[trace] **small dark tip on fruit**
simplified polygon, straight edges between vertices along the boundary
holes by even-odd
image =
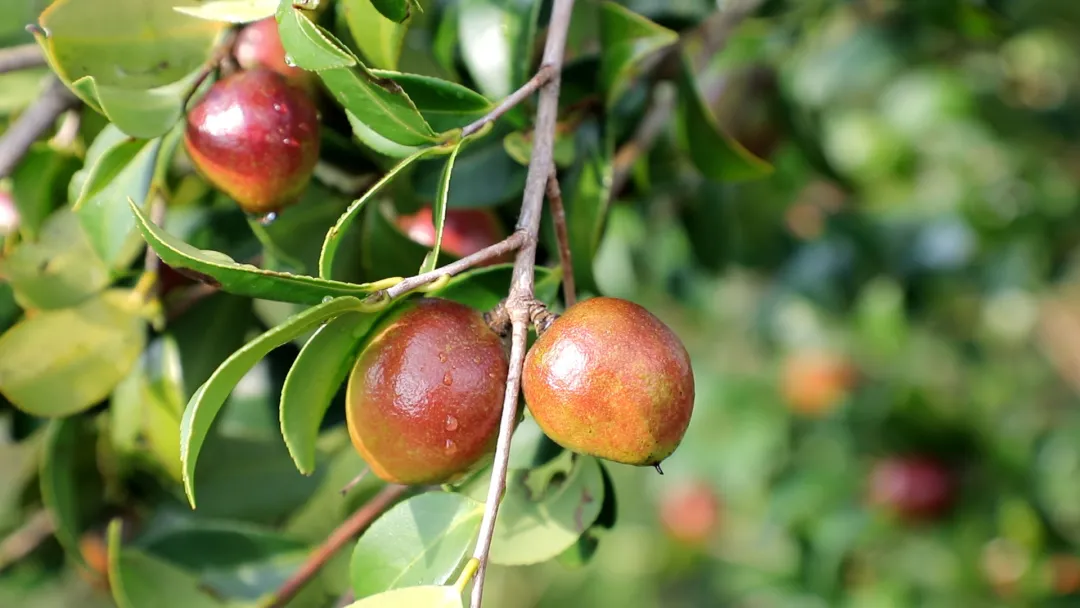
[[[661,467],[660,463],[655,463],[653,466],[657,472],[661,475],[665,475]]]
[[[258,218],[259,223],[263,225],[263,226],[267,226],[273,223],[277,219],[278,215],[276,212],[270,212]]]

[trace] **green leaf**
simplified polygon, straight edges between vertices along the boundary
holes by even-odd
[[[46,143],[40,142],[33,145],[12,174],[12,196],[18,211],[20,232],[26,238],[35,239],[49,215],[65,200],[64,193],[68,182],[79,167],[79,162],[76,157],[53,149]]]
[[[149,193],[162,140],[158,138],[148,142],[136,141],[123,143],[111,149],[95,164],[85,182],[76,207],[76,212],[94,249],[102,260],[112,268],[118,270],[127,268],[139,254],[143,244],[135,229],[135,222],[126,203],[130,199],[144,206]]]
[[[604,500],[604,483],[599,464],[596,459],[568,452],[540,469],[510,471],[508,476],[506,493],[500,508],[490,555],[490,562],[503,565],[523,565],[543,562],[555,557],[572,546],[598,517]],[[461,490],[475,499],[485,499],[490,475],[479,475]]]
[[[176,340],[180,353],[185,401],[210,377],[220,364],[244,344],[248,333],[256,324],[252,311],[252,303],[250,299],[219,292],[199,302],[179,317],[169,321],[168,334]],[[203,336],[214,336],[215,340],[206,340]]]
[[[114,448],[120,453],[132,455],[141,451],[143,444],[159,467],[177,481],[181,480],[180,457],[180,423],[186,399],[180,349],[175,339],[169,335],[164,335],[150,343],[131,372],[114,390],[110,406],[110,437]]]
[[[424,585],[441,585],[449,582],[468,558],[480,527],[484,509],[484,504],[461,495],[443,492],[428,492],[401,502],[379,518],[361,537],[354,549],[350,568],[352,585],[356,597],[361,598],[400,588]]]
[[[291,2],[284,1],[279,4],[276,16],[279,26],[279,34],[284,48],[293,64],[306,70],[317,71],[354,66],[358,63],[356,58],[331,34],[311,21],[301,10],[294,7]]]
[[[434,270],[437,264],[441,246],[447,199],[455,160],[463,146],[465,140],[460,140],[454,147],[445,163],[433,207],[432,214],[435,232],[435,243],[419,270],[419,275]]]
[[[527,170],[508,155],[498,137],[489,137],[472,143],[458,156],[453,177],[454,188],[450,192],[447,202],[448,208],[476,208],[497,206],[509,200],[519,198],[524,187]],[[418,163],[411,180],[417,197],[423,200],[434,200],[438,192],[443,164],[435,160]]]
[[[503,99],[524,83],[531,75],[527,71],[532,69],[532,57],[537,18],[541,2],[534,0],[461,0],[459,4],[458,19],[459,37],[462,57],[479,89],[490,99]]]
[[[478,93],[459,84],[433,77],[416,74],[409,74],[385,70],[371,70],[372,74],[392,81],[401,87],[409,97],[423,117],[435,131],[442,132],[463,127],[484,116],[493,109],[494,104]]]
[[[677,42],[678,34],[647,19],[614,2],[606,1],[601,4],[600,26],[601,58],[601,86],[605,94],[606,104],[610,109],[629,88],[634,79],[640,75],[639,69],[644,59]]]
[[[97,84],[93,76],[85,76],[69,84],[72,90],[89,105],[109,119],[116,127],[132,137],[147,139],[158,137],[166,133],[180,121],[184,111],[184,99],[198,75],[194,72],[176,83],[148,90],[135,90]]]
[[[595,121],[587,121],[578,128],[576,139],[576,152],[577,164],[565,181],[564,192],[570,245],[574,268],[574,275],[581,289],[595,291],[595,280],[593,276],[593,260],[600,242],[611,196],[610,188],[613,169],[613,148],[610,132]]]
[[[221,21],[240,24],[260,20],[274,15],[279,4],[278,0],[210,0],[195,6],[180,6],[173,8],[178,12],[193,17],[214,21]]]
[[[106,288],[110,281],[108,269],[93,250],[75,214],[66,208],[52,214],[44,225],[38,242],[23,241],[4,258],[0,259],[0,270],[14,290],[16,300],[24,309],[54,309],[74,306]]]
[[[46,428],[40,478],[40,489],[43,503],[49,513],[55,528],[55,535],[67,554],[80,563],[85,563],[79,544],[80,536],[100,505],[101,488],[96,467],[95,450],[95,435],[86,419],[75,417],[52,419]]]
[[[503,147],[506,152],[514,161],[527,168],[531,158],[533,143],[531,139],[531,133],[528,137],[524,131],[516,131],[507,135],[503,140]],[[574,141],[573,136],[567,137],[557,132],[553,152],[553,158],[557,167],[564,168],[573,164],[575,156]]]
[[[150,246],[166,264],[217,286],[232,294],[289,302],[313,304],[320,302],[326,297],[349,295],[366,295],[376,290],[370,285],[358,285],[262,269],[249,264],[240,264],[220,252],[196,249],[171,235],[152,222],[140,207],[130,200],[129,205],[135,215],[139,227]]]
[[[426,247],[409,238],[394,222],[396,212],[391,202],[385,200],[368,208],[361,226],[361,258],[364,270],[368,276],[390,275],[395,276],[408,276],[413,274],[419,266],[423,264],[429,251]]]
[[[416,0],[371,0],[374,7],[386,18],[394,22],[400,23],[405,21],[411,16],[411,4]]]
[[[195,575],[136,549],[121,547],[122,522],[119,518],[110,523],[108,530],[108,574],[113,598],[119,608],[144,608],[151,606],[158,608],[220,608],[223,604],[199,591],[199,580]]]
[[[299,265],[298,272],[309,275],[316,275],[324,236],[353,200],[313,180],[298,203],[282,210],[274,221],[267,225],[257,225],[263,234],[264,247],[269,241],[273,248]],[[351,263],[338,268],[339,274],[351,280],[359,278],[359,260],[347,257],[342,260]],[[346,255],[351,256],[359,247],[353,238],[346,246]],[[288,270],[279,264],[268,263],[267,252],[264,251],[264,265],[275,270]]]
[[[753,155],[739,143],[722,132],[715,118],[705,104],[697,88],[690,60],[683,54],[681,62],[679,116],[682,135],[695,166],[707,177],[715,180],[732,182],[759,179],[772,173],[773,169],[771,165]]]
[[[90,407],[105,398],[128,372],[143,348],[145,323],[138,310],[138,296],[129,290],[113,289],[72,308],[41,312],[18,323],[0,337],[0,392],[17,407],[33,415],[47,417],[67,416]]]
[[[287,375],[281,392],[280,415],[281,433],[299,472],[310,474],[314,469],[319,428],[327,410],[352,368],[360,344],[380,315],[354,312],[346,312],[323,325],[304,345]]]
[[[366,598],[351,604],[345,608],[463,608],[463,604],[460,591],[456,587],[450,586],[425,586],[397,589]]]
[[[424,149],[414,153],[400,162],[392,168],[377,182],[373,185],[342,214],[336,223],[326,234],[319,261],[319,276],[325,279],[329,279],[333,276],[334,259],[338,249],[346,234],[366,203],[377,196],[383,188],[387,185],[403,170],[420,158],[433,153],[432,149]]]
[[[531,469],[548,463],[563,453],[564,449],[546,436],[531,416],[527,414],[516,427],[511,445],[509,467],[511,469]]]
[[[222,30],[222,25],[178,14],[172,6],[194,6],[198,4],[195,0],[180,0],[147,2],[143,0],[116,0],[109,3],[106,11],[98,0],[60,0],[51,4],[41,15],[39,23],[47,35],[40,40],[57,72],[70,82],[89,76],[100,86],[124,90],[128,92],[151,89],[176,82],[201,66],[209,56],[213,45]]]
[[[272,350],[290,341],[297,335],[316,325],[346,312],[363,310],[364,305],[358,298],[343,296],[322,303],[292,317],[283,324],[269,330],[247,344],[227,359],[195,393],[185,409],[181,427],[181,456],[185,489],[191,505],[195,507],[194,482],[194,472],[199,453],[213,423],[229,395],[244,375]]]
[[[408,27],[409,19],[405,19],[400,23],[390,20],[377,10],[372,0],[343,0],[338,6],[361,53],[374,66],[392,70],[397,68],[403,44]]]

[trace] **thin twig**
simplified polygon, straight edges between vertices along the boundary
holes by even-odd
[[[46,65],[46,60],[43,52],[40,46],[36,43],[30,43],[7,48],[0,49],[0,74],[15,71],[42,66]]]
[[[445,276],[453,276],[463,271],[498,258],[518,249],[527,241],[528,235],[520,231],[516,231],[504,240],[456,261],[431,271],[408,278],[385,290],[381,297],[389,299],[393,299]]]
[[[14,170],[36,140],[52,126],[63,112],[75,106],[79,100],[59,79],[53,75],[41,96],[0,136],[0,179],[9,176]]]
[[[541,64],[552,71],[553,77],[540,89],[533,143],[517,230],[528,235],[516,256],[510,291],[506,303],[512,324],[510,361],[499,434],[481,528],[473,556],[480,562],[471,595],[473,608],[481,608],[485,576],[500,503],[505,489],[511,442],[517,415],[521,375],[525,354],[530,312],[534,305],[534,268],[543,199],[548,179],[554,169],[553,152],[558,111],[561,69],[574,0],[554,0]]]
[[[566,217],[557,173],[553,170],[548,179],[546,187],[546,193],[552,215],[558,248],[560,263],[562,270],[562,279],[564,295],[564,303],[567,308],[573,306],[576,301],[576,291],[574,279],[574,273]]]
[[[49,512],[43,509],[37,512],[23,525],[0,542],[0,572],[29,554],[54,532],[55,528],[54,522]]]
[[[504,99],[494,108],[484,116],[466,126],[462,130],[461,137],[466,137],[476,133],[488,124],[493,122],[526,99],[544,85],[551,80],[555,72],[550,65],[544,64],[532,78]]]
[[[309,557],[302,565],[278,590],[269,602],[265,604],[265,608],[284,608],[296,595],[344,545],[357,536],[409,489],[407,486],[389,485],[358,509],[358,510],[330,534],[327,538]]]
[[[74,108],[65,112],[56,133],[52,139],[52,144],[57,147],[64,149],[71,148],[74,144],[78,136],[81,125],[81,113],[78,109]]]

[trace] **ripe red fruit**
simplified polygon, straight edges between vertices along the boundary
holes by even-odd
[[[427,484],[447,482],[464,473],[492,450],[496,441],[509,364],[500,338],[490,329],[477,311],[455,302],[439,299],[420,299],[403,305],[375,328],[356,361],[348,382],[346,419],[352,443],[377,476],[389,482],[408,484]]]
[[[682,483],[661,498],[659,513],[661,525],[668,536],[680,542],[688,544],[701,544],[707,541],[717,529],[720,518],[721,503],[712,488],[703,482],[697,481]]]
[[[874,465],[870,478],[869,497],[871,503],[908,519],[933,519],[944,513],[951,505],[955,496],[955,481],[949,469],[939,461],[922,456],[888,458]]]
[[[446,209],[441,249],[457,257],[464,257],[481,250],[500,241],[506,237],[506,232],[494,213],[489,210],[473,209]],[[432,208],[426,205],[414,214],[398,216],[397,225],[412,240],[428,248],[434,245],[436,236]],[[513,256],[507,255],[488,263],[492,264],[509,261]]]
[[[240,67],[245,70],[251,70],[259,67],[263,67],[279,73],[291,84],[302,87],[311,92],[314,84],[311,73],[301,68],[289,65],[286,61],[286,52],[283,46],[275,18],[269,17],[249,24],[240,30],[236,39],[233,53]]]
[[[622,299],[597,297],[573,305],[539,337],[527,355],[523,373],[523,390],[529,408],[541,429],[555,442],[573,451],[631,465],[656,465],[673,453],[683,438],[691,417],[695,392],[691,360],[681,341],[667,326],[641,306]]]
[[[806,351],[792,355],[784,360],[781,382],[782,393],[790,408],[797,413],[813,416],[823,415],[834,409],[847,395],[855,382],[855,371],[851,364],[842,356],[825,352]]]
[[[246,212],[265,215],[296,201],[309,182],[318,158],[320,141],[317,111],[310,97],[300,89],[289,85],[279,73],[263,68],[233,74],[216,83],[189,113],[185,139],[186,148],[193,162],[207,180],[234,199]]]

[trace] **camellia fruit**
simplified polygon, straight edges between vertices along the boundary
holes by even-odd
[[[856,381],[856,371],[847,359],[839,355],[821,351],[809,350],[790,355],[784,360],[781,381],[781,387],[784,398],[791,409],[797,413],[809,416],[821,416],[830,412],[848,396]]]
[[[953,475],[944,464],[932,458],[923,456],[904,456],[885,459],[875,465],[870,475],[869,490],[870,503],[909,520],[927,520],[937,518],[950,507],[954,499],[956,490]]]
[[[676,450],[689,424],[695,396],[694,379],[689,356],[681,341],[665,324],[641,306],[622,299],[599,297],[577,303],[560,316],[536,341],[526,357],[522,381],[526,402],[536,422],[553,441],[570,450],[626,464],[656,466]]]
[[[288,84],[282,76],[264,67],[233,74],[214,84],[203,98],[189,111],[184,145],[194,164],[207,180],[232,198],[248,213],[261,215],[276,211],[296,201],[311,179],[318,158],[320,142],[318,117],[314,103],[304,91]]]
[[[430,484],[451,481],[465,473],[493,449],[497,436],[509,364],[500,337],[491,330],[477,311],[452,301],[432,298],[405,303],[377,325],[359,354],[348,381],[346,420],[352,443],[376,475],[385,481],[404,484]]]
[[[507,235],[505,230],[494,213],[489,210],[473,209],[447,209],[444,221],[441,249],[459,258],[473,254],[504,239]],[[426,247],[432,247],[435,243],[436,233],[433,218],[433,210],[429,205],[412,214],[399,216],[397,222],[398,227],[412,240]],[[493,260],[488,265],[511,260],[512,256],[508,254],[500,259]]]
[[[249,24],[241,29],[236,38],[233,53],[239,66],[243,69],[248,70],[264,67],[279,73],[291,84],[301,87],[310,92],[314,90],[313,74],[301,68],[288,64],[276,21],[272,16]]]
[[[659,507],[659,518],[663,529],[670,538],[686,544],[699,545],[708,541],[718,528],[720,517],[721,503],[713,489],[706,483],[697,480],[684,482],[662,497]]]

